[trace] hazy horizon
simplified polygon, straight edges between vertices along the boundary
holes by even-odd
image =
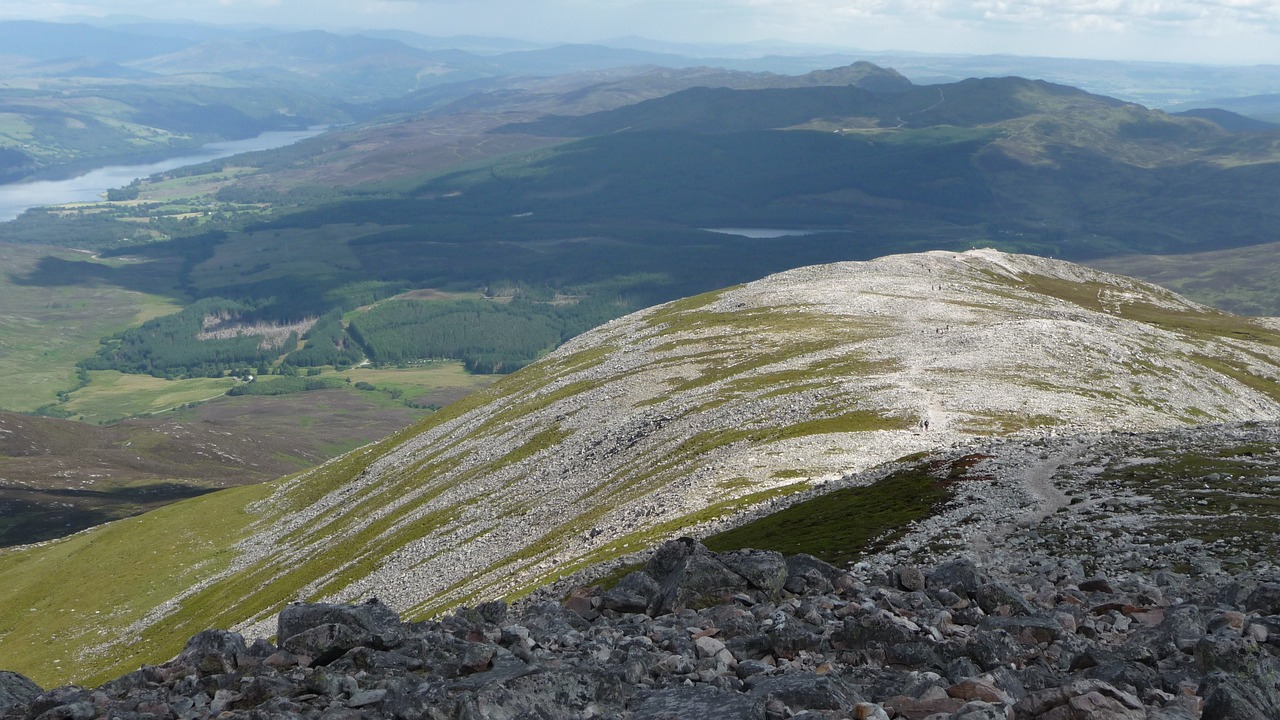
[[[0,11],[0,20],[82,21],[127,16],[159,21],[188,21],[226,25],[247,24],[346,31],[405,30],[429,36],[480,35],[548,43],[604,41],[631,36],[672,43],[725,44],[784,42],[871,52],[909,52],[970,55],[999,54],[1114,60],[1250,65],[1280,63],[1280,0],[1026,0],[1019,2],[1000,0],[611,0],[370,0],[357,3],[323,0],[226,0],[212,3],[189,0],[85,0],[52,4],[37,0],[9,0]]]

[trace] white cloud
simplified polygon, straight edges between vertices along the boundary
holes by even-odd
[[[1070,55],[1079,54],[1217,61],[1280,62],[1280,0],[86,0],[54,2],[39,0],[2,0],[0,17],[32,17],[44,19],[74,15],[128,14],[227,23],[257,22],[337,28],[392,27],[436,35],[467,33],[512,36],[543,40],[586,41],[631,34],[671,40],[720,42],[771,39],[818,42],[870,49]]]

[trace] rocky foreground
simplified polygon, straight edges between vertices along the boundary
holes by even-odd
[[[1077,561],[1036,557],[989,567],[960,557],[929,568],[904,565],[882,572],[865,563],[845,572],[809,556],[748,550],[716,554],[688,538],[661,545],[642,570],[626,575],[614,588],[576,590],[565,603],[543,602],[512,610],[499,601],[461,610],[437,622],[404,623],[377,599],[360,605],[294,604],[278,617],[279,646],[218,629],[200,633],[172,661],[125,675],[94,690],[69,685],[46,692],[19,674],[0,673],[0,718],[9,719],[166,718],[427,718],[832,719],[993,720],[1032,718],[1047,720],[1274,720],[1280,713],[1280,574],[1144,571],[1089,577]]]

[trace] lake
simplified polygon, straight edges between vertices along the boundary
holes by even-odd
[[[0,185],[0,222],[14,219],[29,207],[77,202],[94,202],[102,200],[101,195],[109,189],[126,186],[135,179],[185,166],[209,161],[241,153],[282,147],[322,133],[327,128],[313,129],[304,130],[270,131],[250,139],[210,143],[189,154],[148,164],[108,166],[92,170],[73,178],[62,180],[24,182]]]

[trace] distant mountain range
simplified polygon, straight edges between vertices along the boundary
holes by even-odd
[[[822,69],[874,60],[921,84],[985,75],[1017,75],[1040,78],[1152,105],[1199,108],[1210,102],[1263,119],[1280,119],[1280,105],[1264,94],[1275,88],[1275,68],[1209,68],[1162,64],[1118,63],[995,56],[976,58],[843,54],[789,46],[669,46],[626,37],[618,45],[586,44],[548,46],[496,38],[433,38],[403,31],[339,34],[321,31],[282,31],[174,23],[134,22],[92,24],[0,21],[0,40],[9,90],[0,91],[0,112],[21,121],[9,135],[0,134],[0,148],[19,155],[0,157],[0,183],[42,174],[63,174],[89,166],[181,153],[205,141],[251,136],[268,129],[369,120],[388,112],[414,112],[435,106],[429,99],[458,99],[476,90],[494,91],[526,83],[530,78],[590,73],[630,77],[661,67],[682,71],[713,67],[725,72],[800,75],[818,73],[812,82],[830,84],[842,81],[820,77]],[[139,109],[138,104],[174,107],[187,122]],[[188,117],[214,107],[209,119],[193,127]],[[39,81],[48,90],[33,94],[26,85]],[[1224,96],[1224,89],[1249,99],[1239,102]],[[715,84],[731,87],[761,87],[731,82]],[[89,132],[67,133],[66,123]]]

